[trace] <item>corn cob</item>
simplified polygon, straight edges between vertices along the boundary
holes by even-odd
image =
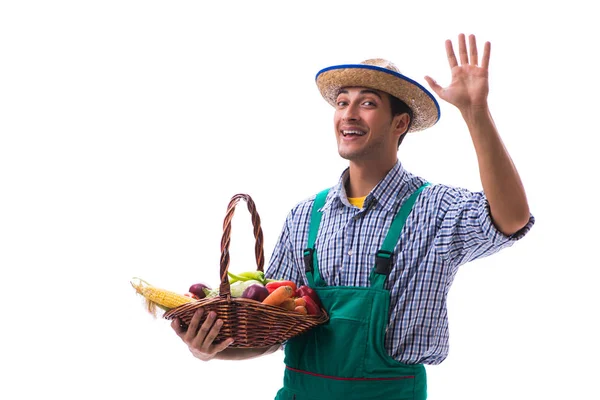
[[[133,278],[138,282],[130,281],[131,285],[135,288],[136,292],[144,297],[146,302],[146,306],[149,313],[156,317],[156,306],[166,311],[190,302],[195,301],[193,298],[181,295],[175,292],[155,287],[149,284],[145,281],[139,278]]]

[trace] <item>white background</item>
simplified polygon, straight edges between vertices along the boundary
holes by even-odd
[[[429,367],[429,399],[600,399],[598,384],[598,207],[592,196],[599,170],[597,150],[598,37],[597,17],[583,1],[421,2],[338,1],[292,2],[106,1],[1,2],[0,11],[0,298],[3,309],[0,349],[2,399],[60,398],[64,399],[149,398],[242,398],[272,399],[282,382],[283,353],[244,362],[201,362],[193,358],[165,321],[148,316],[128,281],[137,275],[158,286],[182,292],[198,280],[217,285],[223,217],[230,197],[240,191],[253,196],[263,223],[267,262],[288,211],[295,203],[336,182],[346,163],[337,154],[332,126],[332,108],[320,98],[313,79],[320,68],[377,57],[391,59],[407,75],[425,85],[426,73],[445,85],[450,81],[443,40],[475,32],[481,49],[485,40],[492,41],[490,104],[495,121],[523,179],[537,224],[524,240],[496,255],[461,268],[449,296],[450,354],[442,365]],[[434,128],[409,136],[398,151],[405,168],[434,182],[481,189],[477,165],[469,135],[456,109],[440,101],[442,118]],[[249,216],[242,203],[233,222],[231,271],[254,269]]]

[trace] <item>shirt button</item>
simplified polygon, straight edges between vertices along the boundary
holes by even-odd
[[[349,257],[350,256],[353,254],[352,250],[349,250],[348,253]]]

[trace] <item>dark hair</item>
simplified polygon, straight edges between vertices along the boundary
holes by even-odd
[[[395,96],[389,95],[391,108],[391,112],[392,118],[398,115],[405,113],[409,114],[409,124],[406,131],[399,139],[398,143],[398,147],[400,146],[412,124],[413,118],[413,113],[411,108],[404,102]]]

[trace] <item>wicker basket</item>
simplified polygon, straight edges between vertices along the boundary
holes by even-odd
[[[229,203],[223,226],[224,231],[221,242],[220,277],[220,285],[219,296],[204,299],[183,305],[166,312],[162,317],[170,320],[178,318],[188,326],[195,311],[200,308],[204,309],[200,323],[202,324],[210,311],[215,311],[217,315],[223,322],[220,332],[215,341],[217,343],[233,336],[234,341],[231,347],[244,348],[264,347],[279,344],[316,326],[328,321],[328,316],[323,308],[320,316],[302,314],[274,306],[266,305],[253,300],[242,298],[232,298],[230,292],[230,285],[228,277],[230,236],[231,232],[231,224],[236,204],[241,200],[245,200],[252,217],[252,222],[256,241],[255,248],[257,271],[263,271],[264,262],[263,237],[259,216],[254,203],[250,196],[246,194],[235,194]]]

